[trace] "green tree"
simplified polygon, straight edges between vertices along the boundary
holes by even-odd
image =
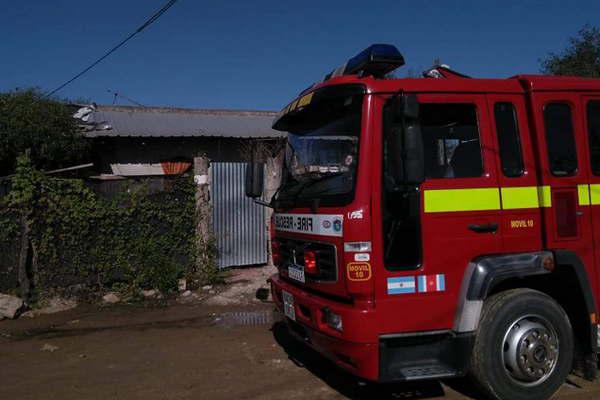
[[[541,61],[541,68],[543,73],[553,75],[565,75],[600,78],[600,29],[587,25],[579,31],[577,35],[569,39],[569,46],[559,53],[552,53],[548,54],[547,58]]]
[[[46,170],[71,165],[85,158],[88,146],[71,115],[71,111],[66,104],[55,100],[46,98],[38,89],[28,89],[0,93],[0,176],[11,174],[15,171],[17,157],[28,150],[34,167]]]

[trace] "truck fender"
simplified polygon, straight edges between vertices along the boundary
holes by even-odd
[[[453,328],[456,333],[471,332],[477,330],[484,301],[492,289],[501,282],[514,278],[525,278],[537,275],[555,274],[570,267],[575,275],[586,306],[588,315],[596,312],[595,302],[587,274],[582,262],[575,253],[563,250],[556,251],[545,251],[480,257],[470,262],[464,274],[458,301],[458,305]],[[597,346],[597,325],[591,324],[590,345],[594,350]],[[544,269],[544,261],[548,258],[553,258],[555,262],[554,268]]]
[[[470,262],[464,274],[458,301],[458,305],[454,325],[454,332],[469,332],[477,330],[483,303],[492,287],[505,280],[514,277],[524,277],[551,273],[542,266],[542,258],[552,256],[551,252],[534,252],[529,253],[489,256],[480,257]]]

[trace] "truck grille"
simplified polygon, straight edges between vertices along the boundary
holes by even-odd
[[[318,274],[314,275],[306,274],[307,281],[335,282],[337,278],[336,248],[334,245],[315,242],[310,242],[278,238],[276,239],[280,244],[279,250],[281,257],[281,265],[284,267],[294,264],[304,266],[304,250],[314,250],[317,255]]]

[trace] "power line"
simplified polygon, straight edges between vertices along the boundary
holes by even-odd
[[[89,71],[125,44],[130,40],[157,20],[179,0],[169,0],[163,7],[154,14],[133,32],[118,44],[111,49],[83,70],[67,81],[62,84],[52,91],[47,94],[46,97],[50,97]]]
[[[122,93],[120,92],[116,92],[112,91],[109,89],[107,89],[108,92],[112,94],[113,94],[114,98],[113,99],[113,103],[111,104],[115,105],[116,103],[117,97],[121,97],[133,104],[143,108],[147,107],[146,106],[128,97]]]

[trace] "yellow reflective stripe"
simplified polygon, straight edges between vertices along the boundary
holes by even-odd
[[[298,103],[298,107],[302,107],[307,105],[311,102],[314,92],[312,92],[304,96],[300,99]]]
[[[535,208],[539,208],[540,204],[538,193],[538,187],[534,186],[527,187],[505,187],[501,188],[502,206],[503,209],[512,209]]]
[[[552,207],[551,186],[546,185],[540,186],[489,188],[425,190],[424,195],[425,213],[465,211],[498,210],[502,208],[507,210],[546,207]],[[600,205],[600,184],[581,184],[577,186],[578,196],[578,202],[579,206]]]
[[[585,206],[590,205],[590,194],[589,187],[587,184],[577,185],[578,191],[578,201],[580,206]]]
[[[500,210],[500,203],[499,188],[477,188],[475,189],[450,189],[426,190],[424,194],[424,207],[426,213],[466,211],[495,210]]]
[[[552,202],[551,191],[550,186],[539,186],[538,189],[538,195],[539,203],[540,207],[552,207]]]
[[[600,184],[591,184],[589,185],[590,189],[590,197],[591,205],[599,205],[600,203]]]

